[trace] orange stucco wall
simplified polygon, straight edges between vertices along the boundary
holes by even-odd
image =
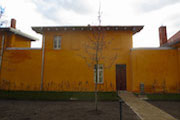
[[[41,71],[41,50],[5,50],[4,53],[3,58],[1,71],[0,76],[0,89],[7,90],[21,90],[34,91],[32,90],[39,91],[40,89]]]
[[[91,32],[85,31],[70,31],[66,32],[48,32],[44,34],[45,36],[45,42],[46,46],[45,50],[45,54],[44,77],[44,85],[43,87],[46,92],[46,90],[55,91],[94,91],[94,75],[93,68],[88,66],[88,65],[83,58],[78,55],[85,53],[84,52],[82,48],[83,48],[83,42],[87,41],[89,35],[91,35]],[[98,90],[101,91],[115,91],[116,89],[116,80],[115,65],[118,64],[126,64],[127,66],[127,89],[129,90],[131,89],[130,68],[130,49],[132,46],[132,32],[110,31],[105,33],[105,37],[103,37],[107,40],[111,39],[111,43],[105,52],[106,53],[106,57],[111,57],[111,53],[118,53],[118,58],[110,68],[104,69],[104,83],[98,85]],[[60,35],[62,38],[62,48],[59,50],[54,50],[53,47],[53,39],[55,35]],[[104,64],[108,64],[108,61],[102,61],[99,63]]]
[[[30,48],[31,46],[31,41],[29,39],[22,37],[18,35],[17,36],[16,34],[15,39],[12,43],[12,46],[10,47],[25,47]]]
[[[5,37],[5,45],[6,49],[8,47],[17,47],[30,48],[31,46],[31,41],[30,40],[26,38],[12,33],[7,31],[3,32],[0,32],[0,43],[2,40],[1,41],[3,34]],[[1,46],[1,42],[0,44]]]
[[[132,82],[133,86],[132,91],[137,92],[141,91],[140,90],[140,83],[143,83],[145,92],[153,93],[166,92],[171,93],[175,93],[179,92],[179,78],[178,53],[176,49],[154,50],[147,50],[143,49],[141,50],[133,50],[131,51],[132,59]]]

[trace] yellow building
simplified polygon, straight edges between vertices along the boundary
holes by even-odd
[[[43,90],[58,91],[94,91],[94,69],[88,66],[85,60],[79,55],[83,53],[82,47],[83,49],[83,43],[88,41],[89,37],[87,36],[91,36],[94,28],[99,28],[95,26],[91,27],[92,26],[71,26],[69,27],[65,26],[63,27],[33,27],[33,30],[43,35],[44,39],[43,72],[43,80],[42,78],[43,87],[42,85]],[[131,90],[131,86],[130,55],[130,50],[132,47],[132,35],[139,31],[144,27],[140,26],[101,26],[100,28],[104,30],[104,37],[105,41],[112,39],[110,44],[106,51],[106,54],[110,54],[116,52],[118,53],[119,57],[114,63],[111,68],[105,69],[103,65],[102,66],[102,81],[99,82],[98,87],[98,91],[116,91],[117,85],[116,87],[116,82],[119,82],[118,80],[116,81],[116,74],[120,73],[116,73],[116,69],[124,69],[125,65],[125,71],[123,72],[124,76],[123,79],[125,83],[121,84],[124,90]],[[56,40],[59,41],[60,45],[56,45]],[[105,61],[102,61],[102,65],[105,64]],[[120,80],[122,78],[118,76],[117,76]]]
[[[7,46],[5,45],[12,40],[5,36],[5,43],[1,42],[3,38],[1,31],[0,36],[0,42],[6,46],[0,49],[3,53],[2,60],[2,65],[0,71],[0,89],[6,90],[42,91],[94,91],[95,83],[95,71],[93,66],[89,67],[88,60],[83,59],[83,55],[88,55],[88,51],[84,51],[85,45],[88,41],[98,36],[91,37],[93,36],[94,29],[103,30],[103,40],[110,41],[107,48],[103,50],[103,55],[111,60],[115,54],[116,58],[113,62],[104,60],[100,60],[99,66],[98,91],[109,91],[124,90],[136,92],[140,92],[140,83],[142,88],[144,85],[144,92],[150,93],[151,92],[159,92],[178,93],[180,89],[179,66],[179,54],[178,47],[171,46],[156,48],[144,48],[138,49],[132,48],[132,36],[143,28],[143,26],[66,26],[62,26],[58,27],[32,27],[33,30],[43,35],[43,49],[21,48],[19,47],[26,47],[21,43],[19,38],[15,43],[15,46]],[[26,36],[27,39],[32,40],[36,39],[30,39]],[[110,67],[106,67],[109,63]]]

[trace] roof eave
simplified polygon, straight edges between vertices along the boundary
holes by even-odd
[[[43,31],[50,31],[65,30],[63,31],[68,30],[89,30],[93,27],[100,27],[98,26],[59,26],[61,27],[55,26],[48,26],[44,27],[32,27],[32,31],[33,30],[37,33],[43,34]],[[123,31],[122,30],[126,31],[130,30],[128,31],[133,31],[133,34],[137,34],[136,33],[141,31],[142,30],[144,26],[100,26],[106,28],[108,30],[119,30]]]
[[[166,44],[161,45],[161,47],[170,47],[179,43],[180,43],[180,39],[175,40],[170,42],[164,43]]]
[[[16,34],[29,39],[32,41],[35,41],[40,40],[32,36],[22,32],[13,28],[10,28],[10,31],[14,33],[15,34]]]
[[[1,28],[1,31],[9,31],[15,34],[19,35],[28,39],[28,40],[35,41],[39,40],[39,39],[27,34],[22,32],[19,30],[12,28],[8,28],[10,27],[6,28]]]

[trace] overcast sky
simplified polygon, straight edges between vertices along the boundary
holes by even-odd
[[[180,30],[180,0],[101,0],[102,21],[102,25],[145,25],[144,29],[133,37],[133,47],[158,47],[159,43],[158,28],[162,25],[166,25],[167,27],[168,38]],[[9,26],[10,18],[15,18],[17,21],[17,29],[20,29],[22,31],[41,39],[41,36],[32,31],[31,26],[44,26],[79,25],[86,25],[90,24],[93,25],[97,25],[97,17],[99,5],[99,0],[0,0],[0,5],[5,8],[5,14],[4,18],[8,20],[7,26]],[[41,47],[41,41],[32,44],[33,47]]]

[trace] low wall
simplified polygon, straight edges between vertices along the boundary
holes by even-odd
[[[5,90],[15,90],[34,91],[38,91],[40,90],[41,78],[41,64],[42,58],[41,53],[41,49],[37,49],[21,48],[7,48],[4,52],[3,57],[2,66],[0,74],[0,89]]]
[[[179,83],[179,79],[178,60],[178,53],[176,49],[136,49],[131,51],[131,55],[132,79],[132,91],[136,92],[140,92],[140,83],[143,83],[145,92],[150,93],[161,93],[165,92],[170,93],[175,93],[179,92],[179,87],[180,89]]]

